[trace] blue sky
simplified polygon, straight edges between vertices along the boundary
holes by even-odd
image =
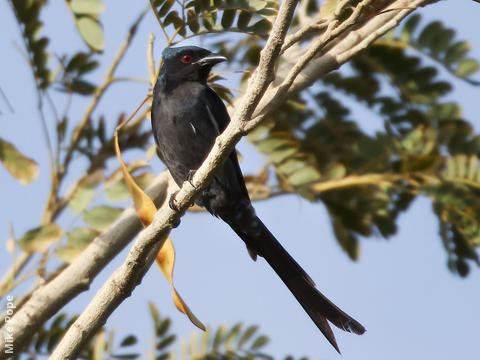
[[[478,358],[478,330],[480,294],[480,271],[475,268],[467,279],[461,279],[451,274],[446,268],[446,256],[437,233],[437,223],[431,212],[431,205],[427,199],[418,199],[408,212],[400,217],[398,234],[390,239],[371,238],[362,240],[361,260],[353,264],[341,250],[334,239],[325,209],[321,204],[311,204],[294,195],[254,204],[259,216],[315,281],[323,293],[368,328],[366,335],[358,336],[334,330],[344,359],[394,360],[435,358],[441,360]],[[267,351],[281,359],[284,355],[308,356],[312,359],[340,359],[283,284],[263,260],[252,263],[243,244],[227,226],[207,214],[187,214],[172,235],[177,251],[175,282],[182,296],[202,321],[215,328],[224,323],[231,324],[242,321],[248,324],[257,324],[272,339]],[[47,157],[35,105],[36,100],[29,70],[13,43],[22,43],[6,2],[0,2],[0,20],[3,30],[0,45],[3,50],[0,85],[14,108],[13,114],[0,102],[1,137],[11,141],[41,164],[40,177],[30,186],[21,186],[0,167],[0,177],[2,205],[0,209],[0,238],[5,240],[9,237],[7,223],[12,222],[16,236],[38,225],[49,185]],[[142,283],[106,322],[109,329],[118,329],[119,336],[131,333],[143,335],[139,351],[145,352],[150,343],[151,323],[146,302],[154,301],[162,314],[172,317],[174,331],[182,338],[197,330],[172,305],[169,286],[156,268],[152,267]],[[421,11],[427,20],[442,19],[445,24],[458,29],[458,38],[471,41],[476,58],[480,60],[480,41],[478,35],[480,5],[470,0],[459,0],[434,4]],[[125,24],[131,23],[142,7],[131,10],[131,2],[124,0],[107,0],[107,11],[102,18],[107,40],[105,59],[112,59],[125,34]],[[156,57],[160,56],[163,45],[160,29],[150,13],[139,29],[136,41],[120,70],[121,75],[148,77],[145,55],[149,31],[157,33]],[[65,36],[57,36],[51,46],[59,52],[64,49],[75,49],[82,45],[72,27],[72,21],[63,3],[52,2],[44,17],[46,34],[63,32]],[[110,130],[119,111],[131,111],[146,93],[146,84],[117,84],[103,101],[101,109],[111,121]],[[456,98],[462,100],[466,118],[471,120],[478,131],[477,107],[480,90],[456,81]],[[125,250],[95,280],[89,292],[82,294],[65,308],[72,313],[81,311],[101,284],[126,256]],[[256,172],[264,160],[243,140],[239,147],[244,159],[241,165],[245,173]],[[0,255],[1,274],[11,263],[11,255],[2,248]],[[164,166],[157,160],[152,162],[152,170],[159,173]],[[82,100],[72,104],[79,112],[86,103]],[[70,217],[62,217],[65,224]],[[127,154],[127,159],[137,155]]]

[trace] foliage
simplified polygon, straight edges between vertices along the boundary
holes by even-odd
[[[65,334],[68,329],[76,320],[77,316],[70,317],[62,312],[43,325],[42,327],[22,349],[16,352],[14,359],[31,360],[40,359],[52,353],[56,346]],[[80,359],[104,360],[111,359],[135,359],[139,357],[138,353],[131,352],[131,347],[137,343],[137,337],[134,335],[128,335],[123,338],[118,345],[113,331],[108,333],[102,328],[89,342],[87,346],[82,350],[78,357]]]
[[[179,34],[184,38],[201,35],[209,33],[218,33],[227,31],[254,34],[265,38],[271,28],[271,20],[276,14],[276,10],[278,5],[276,1],[250,0],[210,1],[209,0],[193,1],[180,0],[180,4],[177,8],[174,1],[164,0],[152,0],[151,3],[162,28],[167,30],[169,26],[173,27],[175,33]]]
[[[468,56],[469,43],[455,40],[455,30],[445,28],[438,22],[427,24],[421,31],[417,31],[422,19],[414,14],[402,27],[378,40],[350,62],[349,70],[331,73],[310,90],[290,99],[269,116],[248,138],[268,157],[268,162],[275,174],[276,186],[271,192],[295,192],[312,201],[321,201],[326,205],[330,215],[333,229],[339,243],[353,260],[359,257],[359,238],[378,234],[386,238],[396,233],[398,215],[407,209],[416,196],[422,195],[431,197],[435,212],[439,217],[440,228],[453,227],[450,231],[439,230],[447,251],[449,268],[464,276],[468,271],[468,259],[479,262],[474,248],[478,243],[478,218],[457,213],[456,217],[441,216],[445,193],[455,198],[462,207],[478,212],[478,200],[471,199],[479,185],[475,180],[463,185],[466,189],[462,194],[445,185],[444,170],[455,156],[470,156],[480,152],[480,140],[469,123],[461,117],[461,104],[451,101],[452,85],[440,75],[441,68],[473,85],[477,83],[471,76],[478,70],[478,62]],[[256,41],[245,39],[231,46],[226,40],[216,43],[217,47],[237,61],[254,65],[261,49]],[[342,100],[345,96],[365,106],[383,127],[373,134],[362,128],[362,120],[353,118],[351,109]],[[323,191],[325,182],[352,178],[358,176],[357,186]],[[268,183],[268,177],[263,177],[262,184]],[[461,241],[463,251],[456,251]],[[470,231],[464,231],[468,220]],[[436,62],[427,61],[432,57]]]
[[[266,335],[258,335],[258,326],[246,326],[242,323],[238,323],[230,327],[224,325],[215,330],[210,329],[200,334],[195,331],[189,339],[179,339],[172,331],[170,318],[161,316],[155,304],[151,302],[148,304],[153,324],[153,333],[151,337],[144,333],[140,335],[130,334],[125,336],[119,341],[114,331],[108,331],[103,328],[95,335],[78,357],[80,359],[105,360],[138,359],[142,358],[137,351],[139,338],[152,338],[151,351],[151,358],[157,360],[240,360],[273,359],[273,357],[264,352],[269,339]],[[75,320],[76,316],[70,317],[65,314],[60,314],[46,323],[17,355],[14,359],[31,360],[39,359],[53,351],[60,340]],[[294,360],[290,357],[285,357],[285,360]],[[306,357],[301,360],[308,360]]]
[[[438,218],[440,238],[446,250],[447,266],[453,272],[465,277],[473,264],[479,264],[480,228],[480,137],[469,120],[463,117],[461,99],[455,99],[454,84],[463,81],[477,91],[479,62],[470,55],[470,43],[458,39],[455,31],[439,21],[424,23],[419,15],[413,15],[395,30],[378,39],[342,68],[321,78],[310,88],[290,95],[278,108],[267,114],[264,122],[248,135],[248,139],[267,159],[259,173],[244,177],[253,199],[295,193],[312,202],[326,205],[337,242],[353,261],[359,258],[362,238],[378,235],[387,238],[397,233],[398,216],[419,196],[431,199],[433,212]],[[99,0],[67,0],[66,4],[73,17],[72,27],[84,41],[78,49],[55,54],[49,47],[50,39],[64,34],[48,34],[42,29],[42,15],[47,1],[9,0],[13,15],[17,20],[37,92],[39,112],[53,131],[45,135],[51,157],[51,168],[43,172],[52,176],[41,221],[15,241],[21,252],[43,254],[39,267],[45,268],[47,262],[58,269],[75,259],[100,233],[114,222],[128,199],[128,191],[114,157],[113,128],[124,120],[125,114],[112,114],[102,108],[101,100],[117,81],[139,81],[119,74],[119,66],[133,42],[144,12],[126,29],[125,40],[109,67],[104,52],[106,42],[100,17],[105,5]],[[278,1],[248,0],[151,0],[150,5],[169,46],[194,38],[229,58],[230,67],[243,69],[239,87],[243,89],[259,58],[279,6]],[[202,359],[255,359],[269,356],[262,353],[267,338],[256,334],[257,328],[235,324],[185,341],[174,357]],[[155,177],[148,169],[152,151],[150,130],[143,124],[148,115],[148,108],[120,132],[119,144],[122,151],[137,150],[138,158],[126,165],[139,185],[145,189]],[[336,18],[342,23],[359,1],[311,1],[302,2],[302,16],[317,21],[318,28],[301,39],[306,42],[322,33],[323,21]],[[20,152],[22,148],[0,138],[0,162],[22,184],[32,183],[39,171],[36,162]],[[49,353],[72,320],[61,314],[42,328],[25,349],[27,355]],[[171,346],[178,340],[170,332],[170,321],[160,317],[154,306],[149,305],[155,327],[155,358],[164,359],[172,356]],[[136,358],[135,353],[111,352],[113,340],[103,329],[82,353],[86,359],[101,353],[110,358]],[[218,83],[226,76],[211,74],[210,85],[231,105],[235,104],[231,89]],[[280,72],[292,64],[288,50],[278,60],[277,82],[284,75]],[[73,99],[85,101],[84,113],[72,112],[70,105]],[[295,34],[303,21],[299,9],[288,34]],[[133,336],[120,342],[125,351],[137,341]],[[368,20],[375,8],[365,8],[361,20]],[[353,111],[359,106],[365,107],[368,118]],[[303,53],[302,44],[295,44],[293,54]],[[52,111],[47,113],[43,104],[50,104]],[[346,6],[337,10],[339,2]]]

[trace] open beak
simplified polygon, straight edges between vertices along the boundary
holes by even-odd
[[[213,53],[210,54],[202,58],[196,62],[199,65],[203,67],[204,66],[213,66],[221,62],[226,61],[227,61],[227,58],[221,55]]]

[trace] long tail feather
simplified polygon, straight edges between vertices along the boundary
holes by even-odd
[[[254,213],[253,208],[249,208],[250,217],[242,210],[243,216],[237,214],[235,223],[232,223],[232,217],[227,217],[229,221],[227,221],[232,228],[242,239],[246,244],[250,254],[257,254],[265,259],[286,285],[316,325],[334,348],[340,353],[335,337],[328,321],[344,331],[352,332],[359,335],[365,333],[365,328],[358,322],[339,308],[329,300],[316,288],[314,283],[309,276],[281,245],[261,221]]]

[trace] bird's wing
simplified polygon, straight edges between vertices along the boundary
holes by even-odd
[[[216,125],[218,127],[219,133],[222,133],[225,129],[230,121],[229,115],[225,105],[221,99],[218,96],[213,89],[207,87],[206,95],[207,101],[207,105],[210,109],[209,111],[213,114]]]
[[[212,89],[208,87],[207,92],[207,103],[206,107],[212,121],[218,129],[219,134],[223,132],[229,123],[230,119],[228,112],[224,103]],[[244,179],[238,161],[236,150],[235,150],[230,153],[229,158],[224,167],[226,171],[231,166],[235,174],[236,179],[241,190],[246,197],[249,198],[248,190],[245,185]]]

